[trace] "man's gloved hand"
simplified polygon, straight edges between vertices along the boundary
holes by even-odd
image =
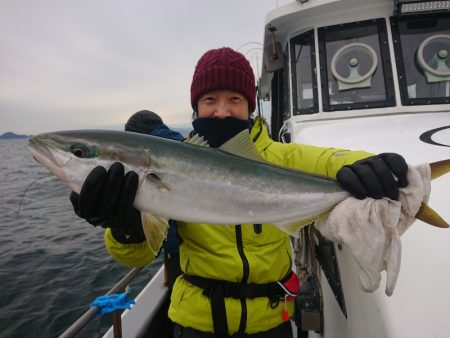
[[[87,177],[82,187],[79,195],[74,192],[71,193],[70,197],[75,213],[89,223],[95,226],[110,227],[115,238],[123,243],[135,243],[143,241],[145,238],[143,233],[140,212],[133,205],[139,183],[138,176],[135,172],[130,171],[125,176],[124,167],[120,162],[113,163],[107,172],[104,167],[100,166],[93,169]]]
[[[343,166],[337,173],[336,177],[341,186],[355,197],[359,199],[363,199],[367,197],[378,199],[385,197],[395,200],[399,199],[399,189],[408,186],[407,175],[408,167],[406,161],[401,155],[393,153],[383,153],[378,155],[366,158],[358,161],[351,165]]]

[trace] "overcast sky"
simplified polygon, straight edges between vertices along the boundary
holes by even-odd
[[[240,50],[251,62],[255,70],[261,67],[261,51],[255,42],[262,43],[265,15],[271,10],[288,2],[281,0],[189,0],[164,1],[148,0],[41,0],[37,1],[11,0],[0,0],[0,134],[7,131],[29,134],[55,130],[93,128],[121,128],[131,114],[142,109],[149,109],[161,114],[167,124],[177,126],[190,124],[191,113],[189,91],[194,67],[200,56],[209,49],[227,46]]]

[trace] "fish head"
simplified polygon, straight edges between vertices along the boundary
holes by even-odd
[[[133,166],[133,161],[139,153],[140,159],[140,165],[146,165],[142,160],[143,156],[143,152],[134,145],[120,142],[124,137],[125,132],[94,130],[82,130],[78,131],[68,131],[44,133],[35,136],[30,139],[28,145],[34,159],[40,163],[56,176],[74,191],[79,193],[86,177],[96,167],[100,165],[108,169],[113,162],[122,162],[126,170],[140,170],[135,166]],[[151,162],[149,156],[147,162]]]

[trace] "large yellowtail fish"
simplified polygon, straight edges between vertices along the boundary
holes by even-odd
[[[260,156],[245,130],[217,149],[209,148],[201,138],[195,137],[184,143],[152,136],[126,132],[98,130],[81,130],[40,134],[30,139],[29,146],[34,158],[53,173],[75,192],[79,193],[86,177],[95,166],[107,167],[118,161],[124,164],[126,170],[134,170],[139,176],[139,186],[134,205],[141,212],[144,232],[153,252],[157,253],[166,235],[168,219],[223,225],[248,223],[252,224],[271,223],[291,235],[296,236],[301,226],[329,213],[334,206],[349,196],[336,181],[325,177],[283,168],[268,163]],[[416,217],[436,226],[448,227],[447,223],[424,204]],[[432,165],[432,176],[438,176],[450,170],[450,159]]]

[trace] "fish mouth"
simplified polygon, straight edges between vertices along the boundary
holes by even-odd
[[[29,141],[27,145],[32,155],[32,158],[53,173],[62,181],[68,185],[69,181],[62,169],[71,161],[71,157],[66,155],[65,153],[56,147],[46,140],[42,140],[37,137],[32,137]]]
[[[32,155],[32,158],[39,163],[45,165],[45,158],[49,159],[53,158],[51,151],[47,148],[51,148],[49,145],[45,144],[37,139],[35,138],[31,138],[28,143],[27,145]]]
[[[47,158],[50,154],[50,152],[46,150],[45,146],[35,138],[31,138],[28,143],[27,145],[32,155],[32,158],[36,161],[42,164],[42,156],[48,155],[47,156]]]
[[[46,164],[50,161],[54,163],[57,167],[64,168],[71,159],[72,158],[62,151],[54,141],[50,139],[42,139],[38,137],[32,137],[28,143],[28,147],[32,154],[33,159],[50,169]]]

